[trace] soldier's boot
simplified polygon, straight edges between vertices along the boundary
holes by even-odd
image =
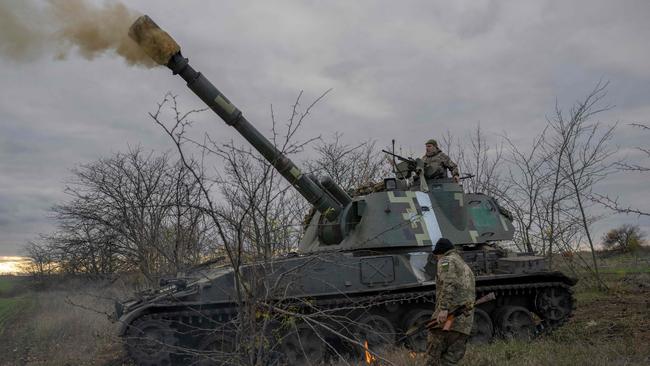
[[[453,366],[457,365],[464,356],[466,349],[466,344],[469,338],[467,335],[453,331],[445,332],[447,335],[447,345],[446,349],[442,353],[439,365],[444,366]]]
[[[444,332],[440,329],[434,329],[428,332],[428,340],[426,354],[427,352],[427,359],[425,363],[426,366],[437,366],[441,364],[441,357],[446,348],[447,344],[447,337],[446,333],[449,332]]]

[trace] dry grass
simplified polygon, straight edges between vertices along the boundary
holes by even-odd
[[[6,340],[0,346],[0,364],[5,365],[96,365],[121,364],[122,353],[119,340],[115,335],[115,328],[105,314],[111,311],[112,303],[105,298],[108,294],[105,290],[70,284],[68,289],[54,289],[22,294],[31,301],[33,307],[29,312],[24,312],[14,320],[3,336]]]

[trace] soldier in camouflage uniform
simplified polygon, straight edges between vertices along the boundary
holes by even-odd
[[[459,306],[466,304],[474,305],[475,297],[475,279],[474,274],[455,249],[452,243],[448,239],[442,238],[437,242],[433,252],[437,259],[436,292],[436,305],[433,318],[438,320],[440,326],[431,330],[428,337],[427,358],[426,366],[443,365],[456,365],[461,360],[465,353],[466,344],[472,328],[474,315],[472,310],[468,315],[460,315],[455,318],[449,331],[444,331],[442,327],[450,312]]]
[[[457,183],[459,180],[459,170],[457,164],[450,159],[446,154],[441,151],[438,147],[437,140],[431,139],[425,143],[426,151],[425,155],[422,158],[425,164],[425,170],[424,170],[426,178],[431,179],[447,178],[447,169],[452,173],[452,177]]]

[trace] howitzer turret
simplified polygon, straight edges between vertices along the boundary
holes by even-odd
[[[481,304],[475,310],[473,341],[486,342],[496,336],[525,337],[542,328],[551,329],[564,323],[571,315],[574,305],[571,288],[576,282],[562,273],[548,270],[544,258],[528,253],[513,253],[501,249],[496,243],[513,239],[514,229],[511,216],[492,197],[479,193],[466,193],[461,185],[451,179],[431,179],[425,172],[422,159],[401,158],[394,177],[388,177],[370,189],[360,189],[350,195],[329,178],[319,179],[304,173],[252,126],[235,106],[182,56],[178,44],[145,15],[134,23],[129,34],[156,61],[184,79],[188,87],[228,124],[241,133],[314,207],[299,245],[299,252],[262,262],[250,263],[234,268],[202,265],[164,283],[161,288],[116,305],[116,313],[128,352],[139,364],[148,366],[180,364],[231,365],[241,364],[238,354],[243,339],[257,339],[236,330],[242,303],[238,289],[262,285],[267,296],[259,308],[260,318],[289,313],[298,314],[292,320],[268,324],[271,329],[262,343],[271,347],[268,365],[287,364],[291,365],[314,364],[329,356],[341,355],[366,341],[371,350],[396,344],[422,351],[427,339],[421,333],[406,338],[406,331],[431,318],[435,300],[436,261],[432,253],[433,246],[441,236],[450,240],[475,273],[477,297],[493,292],[499,300]],[[250,274],[263,273],[259,278]]]

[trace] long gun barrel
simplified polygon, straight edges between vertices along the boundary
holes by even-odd
[[[130,28],[129,35],[154,61],[171,69],[174,75],[178,75],[186,81],[189,88],[227,124],[233,127],[277,169],[279,173],[293,185],[302,195],[309,202],[331,222],[335,221],[343,208],[349,202],[340,202],[335,199],[332,193],[326,192],[315,182],[300,170],[290,159],[285,156],[246,119],[238,108],[234,105],[202,74],[194,70],[180,52],[180,46],[150,18],[145,15],[137,19]]]

